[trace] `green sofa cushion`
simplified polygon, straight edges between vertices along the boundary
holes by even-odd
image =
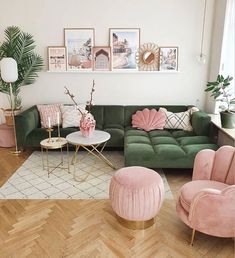
[[[149,133],[150,137],[161,137],[162,136],[171,137],[171,133],[167,130],[153,130],[155,131],[150,131]]]
[[[151,142],[148,136],[129,136],[127,137],[126,138],[126,142],[127,144],[134,143],[147,144],[151,145]]]
[[[159,144],[154,146],[154,149],[156,153],[156,159],[169,159],[180,158],[186,156],[186,154],[182,148],[180,146],[172,144]]]
[[[103,120],[104,127],[111,127],[111,125],[118,125],[122,126],[122,129],[125,129],[123,128],[124,124],[124,106],[104,106],[104,122]]]
[[[196,134],[192,131],[187,131],[179,130],[175,130],[177,131],[173,131],[172,134],[173,137],[177,138],[182,137],[193,136]]]
[[[211,143],[207,143],[205,144],[199,144],[187,145],[182,147],[183,149],[187,154],[188,155],[194,156],[200,151],[204,149],[209,149],[216,150],[218,149],[218,145]]]
[[[107,132],[111,135],[111,137],[107,143],[106,147],[123,147],[124,145],[124,131],[123,129],[113,128],[107,128],[103,130]]]
[[[151,137],[151,142],[153,145],[166,144],[172,144],[179,145],[177,141],[172,137],[158,136],[160,137]]]
[[[202,144],[211,143],[210,139],[208,138],[210,137],[204,136],[192,136],[190,137],[185,137],[177,138],[177,141],[182,145],[187,145],[198,144]]]

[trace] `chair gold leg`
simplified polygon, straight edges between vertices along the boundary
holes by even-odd
[[[196,230],[194,229],[193,228],[192,233],[190,245],[193,246],[194,238],[195,238],[195,234]]]

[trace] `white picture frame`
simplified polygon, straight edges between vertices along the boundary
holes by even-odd
[[[140,29],[138,28],[109,28],[109,33],[110,45],[112,49],[112,70],[123,70],[121,71],[127,70],[125,71],[132,70],[138,70],[138,66],[135,60],[135,56],[138,49],[140,45]]]
[[[92,47],[94,46],[95,42],[95,32],[94,28],[64,28],[64,45],[66,46],[67,52],[67,69],[68,71],[75,70],[92,70]]]

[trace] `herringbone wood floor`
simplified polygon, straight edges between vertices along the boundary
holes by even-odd
[[[175,210],[175,200],[165,200],[154,226],[145,230],[135,231],[124,228],[117,222],[114,214],[111,208],[109,200],[63,200],[59,201],[47,200],[2,200],[0,203],[0,258],[19,258],[23,257],[34,258],[44,258],[87,257],[91,258],[96,257],[124,257],[147,258],[151,257],[164,258],[190,257],[195,258],[200,257],[211,258],[234,257],[234,241],[231,239],[217,238],[197,233],[195,243],[193,247],[189,246],[189,242],[191,230],[178,219]],[[9,154],[9,150],[0,148],[0,186],[6,181],[29,155],[31,151],[25,152],[18,157],[13,156]],[[191,176],[190,171],[175,171],[165,171],[169,184],[175,196],[181,185],[190,180]]]

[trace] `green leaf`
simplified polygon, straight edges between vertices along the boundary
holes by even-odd
[[[0,46],[0,59],[4,57],[11,57],[15,59],[17,63],[18,69],[18,78],[16,82],[12,83],[12,90],[14,97],[15,106],[20,105],[20,100],[19,96],[21,86],[34,83],[37,77],[38,77],[37,73],[41,71],[43,67],[43,61],[42,57],[34,53],[35,46],[33,36],[30,34],[21,31],[19,27],[13,26],[9,26],[5,31],[5,38],[4,42]],[[0,92],[10,95],[8,84],[3,81],[0,76]]]

